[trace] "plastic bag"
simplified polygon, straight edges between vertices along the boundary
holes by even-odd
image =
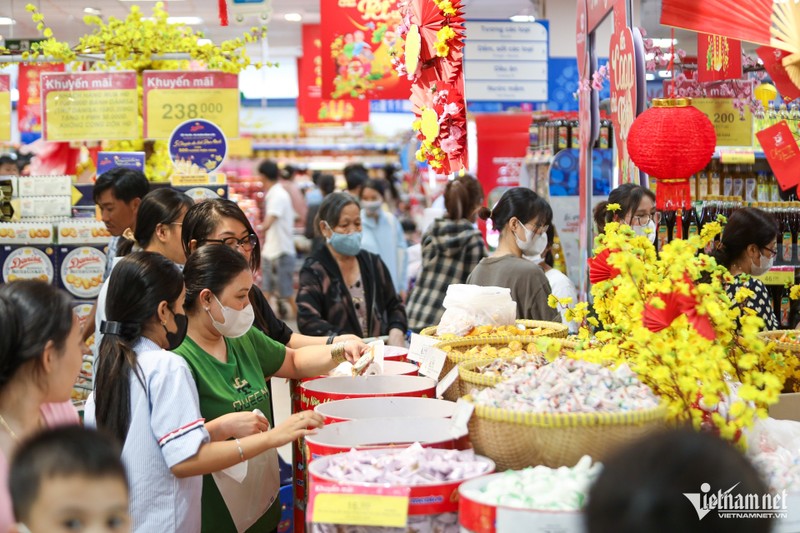
[[[511,298],[510,289],[501,287],[454,284],[449,286],[443,304],[445,311],[437,328],[437,335],[451,334],[458,336],[463,336],[467,334],[476,326],[488,325],[501,326],[514,324],[516,317],[516,304]]]

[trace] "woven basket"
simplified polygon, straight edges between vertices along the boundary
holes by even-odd
[[[477,346],[492,345],[506,346],[513,341],[520,341],[524,346],[537,340],[537,336],[488,336],[486,337],[464,337],[441,342],[435,345],[436,348],[443,349],[448,347],[458,349],[469,349]],[[442,379],[451,370],[461,362],[470,361],[481,359],[486,359],[486,356],[476,356],[466,355],[459,353],[448,353],[441,373],[438,379]],[[459,397],[460,389],[459,380],[457,379],[443,394],[444,399],[452,401],[456,401]]]
[[[561,338],[566,338],[568,334],[568,326],[564,324],[555,322],[530,320],[515,320],[516,324],[524,326],[528,330],[538,328],[553,330],[543,333],[536,333],[520,330],[519,336],[545,336]],[[420,331],[420,335],[424,336],[433,337],[437,337],[437,326],[431,326],[425,328]],[[469,336],[465,336],[457,338],[470,338]]]
[[[584,455],[590,455],[594,461],[602,461],[619,448],[648,434],[662,429],[666,424],[667,408],[663,405],[653,409],[623,413],[529,413],[475,405],[475,411],[469,423],[469,436],[476,453],[489,457],[496,462],[498,471],[510,469],[515,470],[540,465],[556,468],[562,466],[572,466]],[[463,398],[471,402],[473,398],[469,395]]]
[[[777,351],[784,352],[789,352],[796,357],[800,359],[800,344],[786,342],[778,340],[785,334],[798,334],[798,330],[773,330],[760,332],[759,335],[765,342],[773,343]],[[798,386],[798,384],[794,378],[790,377],[785,381],[783,393],[793,393]]]
[[[464,361],[458,364],[460,396],[470,395],[473,390],[480,390],[491,387],[509,378],[500,376],[488,376],[475,371],[476,368],[487,365],[499,359],[512,361],[519,356],[505,356],[507,357],[490,358],[486,358]]]

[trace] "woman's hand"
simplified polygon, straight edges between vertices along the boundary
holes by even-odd
[[[294,441],[302,437],[315,434],[315,430],[324,427],[324,417],[313,411],[304,411],[291,416],[285,421],[274,428],[271,432],[272,436],[276,439],[276,448]]]
[[[213,428],[212,435],[212,440],[226,440],[232,438],[241,438],[265,431],[270,429],[269,421],[260,413],[252,412],[240,412],[236,413],[229,413],[219,417],[207,425],[211,424]]]
[[[353,334],[346,334],[340,335],[335,337],[333,341],[334,344],[340,342],[354,341],[363,343],[361,338]]]
[[[403,331],[397,328],[392,328],[389,333],[387,344],[392,346],[405,347],[405,335]]]
[[[356,341],[349,341],[345,342],[344,346],[345,352],[344,354],[347,361],[353,364],[360,359],[360,357],[370,348],[364,343],[359,339]]]

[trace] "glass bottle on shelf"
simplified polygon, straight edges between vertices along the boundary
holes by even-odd
[[[768,177],[766,172],[760,171],[757,176],[757,202],[768,202],[770,199],[770,186]]]
[[[708,167],[703,169],[697,174],[696,189],[696,201],[703,201],[707,198],[708,194],[709,182],[709,173]]]
[[[777,259],[779,264],[788,265],[792,263],[792,242],[793,244],[791,212],[788,203],[782,202],[778,207],[776,217],[779,223],[779,227],[781,236],[778,242],[778,255]]]
[[[774,175],[770,174],[770,202],[781,202],[781,190],[777,180]]]
[[[746,202],[754,202],[758,201],[757,184],[758,186],[757,176],[752,167],[753,166],[747,166],[744,178],[744,197]]]
[[[575,120],[570,122],[570,127],[571,137],[570,144],[572,149],[580,149],[580,130],[579,121]]]
[[[684,209],[682,215],[682,234],[684,239],[687,239],[699,233],[699,223],[695,206],[691,206]]]
[[[708,177],[709,175],[709,185],[708,194],[712,196],[719,196],[722,194],[721,181],[720,170],[717,162],[712,160],[710,167]]]
[[[568,121],[559,119],[557,122],[557,143],[556,152],[568,148],[569,138],[569,130]]]
[[[603,119],[600,123],[599,135],[598,140],[598,148],[603,149],[608,149],[612,147],[611,134],[611,124],[609,120]]]
[[[676,224],[676,211],[671,201],[667,201],[661,215],[661,222],[658,229],[659,250],[664,248],[662,247],[673,240],[674,236],[674,231]]]
[[[744,175],[742,169],[740,165],[736,165],[733,169],[732,176],[732,190],[731,195],[738,198],[744,198]]]
[[[732,196],[733,188],[733,178],[732,169],[727,165],[722,165],[722,174],[721,178],[722,184],[722,195],[728,197]]]
[[[781,287],[780,307],[779,310],[778,317],[781,329],[791,329],[794,327],[790,322],[790,310],[791,306],[790,295],[790,287]]]

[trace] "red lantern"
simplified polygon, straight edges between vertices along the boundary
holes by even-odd
[[[691,99],[685,98],[676,99],[654,99],[651,107],[635,119],[629,131],[627,145],[630,157],[637,167],[658,181],[657,194],[657,208],[676,210],[691,207],[691,197],[688,179],[706,166],[713,155],[716,144],[716,136],[714,128],[708,118],[691,104]]]

